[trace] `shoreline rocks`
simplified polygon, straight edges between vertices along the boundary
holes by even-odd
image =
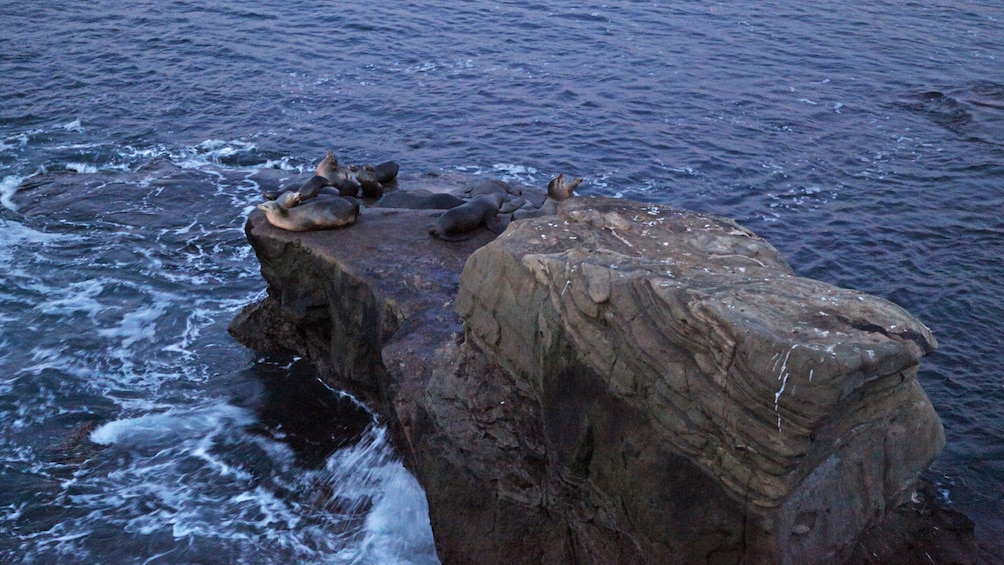
[[[918,477],[945,445],[941,423],[915,377],[920,358],[937,348],[935,339],[921,323],[888,301],[796,276],[773,247],[732,220],[654,205],[606,198],[578,197],[560,203],[557,215],[514,222],[500,237],[483,229],[466,242],[448,243],[429,238],[424,227],[437,212],[368,208],[350,229],[299,234],[274,229],[255,211],[245,227],[269,285],[268,298],[243,310],[230,329],[243,344],[264,351],[291,350],[311,360],[326,378],[362,396],[388,424],[407,463],[426,490],[439,556],[447,563],[484,559],[547,562],[648,562],[735,561],[785,563],[850,559],[862,532],[911,500]]]

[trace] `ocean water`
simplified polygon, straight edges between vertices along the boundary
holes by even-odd
[[[923,362],[919,378],[945,424],[949,445],[927,473],[950,505],[972,517],[987,562],[1004,562],[1004,219],[1004,5],[998,2],[693,2],[369,2],[362,5],[259,1],[13,2],[0,3],[0,383],[0,562],[221,563],[225,562],[436,563],[423,492],[389,445],[380,421],[345,393],[324,387],[301,359],[259,358],[228,338],[225,327],[242,306],[261,297],[265,286],[241,227],[264,187],[308,173],[329,147],[347,162],[399,161],[403,172],[453,171],[543,186],[557,172],[586,177],[580,192],[638,199],[731,216],[780,248],[800,274],[880,295],[902,305],[932,328],[942,347]]]

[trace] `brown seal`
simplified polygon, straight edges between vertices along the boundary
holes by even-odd
[[[549,182],[547,190],[548,197],[556,201],[564,200],[572,197],[574,189],[583,182],[583,177],[576,178],[569,182],[564,182],[564,173],[560,173]]]
[[[357,196],[361,186],[355,176],[349,168],[340,166],[337,158],[331,149],[327,153],[315,170],[315,175],[326,179],[328,185],[333,186],[338,189],[341,196]]]
[[[380,198],[383,194],[384,190],[382,184],[378,179],[374,167],[365,164],[363,167],[350,169],[361,187],[364,198]]]
[[[339,168],[339,162],[333,151],[329,149],[326,155],[318,164],[315,170],[315,175],[327,178],[330,180],[337,172]]]
[[[568,199],[574,196],[573,191],[584,180],[581,178],[576,178],[569,182],[565,182],[563,173],[560,173],[550,181],[547,188],[547,196],[544,202],[539,208],[535,209],[531,208],[518,210],[513,213],[513,220],[517,220],[542,216],[547,215],[553,215],[557,213],[557,206],[560,201]]]
[[[291,231],[308,231],[339,228],[352,224],[357,218],[359,211],[359,202],[335,196],[318,197],[293,207],[286,208],[275,201],[267,201],[256,207],[264,212],[269,223],[278,228]]]

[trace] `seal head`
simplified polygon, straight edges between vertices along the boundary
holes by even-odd
[[[320,161],[315,170],[315,175],[327,178],[334,174],[339,167],[338,157],[329,149],[325,157]]]
[[[584,180],[581,178],[577,178],[565,183],[563,172],[559,174],[548,183],[546,199],[540,207],[536,209],[529,207],[517,210],[513,214],[513,219],[518,220],[556,214],[558,203],[574,196],[573,190]]]
[[[547,197],[557,201],[565,200],[572,197],[574,189],[583,182],[583,178],[576,178],[569,182],[565,183],[563,173],[560,173],[550,181],[547,188]]]

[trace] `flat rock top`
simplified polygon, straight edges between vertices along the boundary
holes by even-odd
[[[619,281],[643,279],[656,295],[672,302],[672,295],[683,293],[701,302],[707,313],[745,331],[760,334],[789,348],[831,351],[827,348],[862,349],[865,361],[884,374],[908,366],[935,349],[938,344],[930,331],[910,314],[890,302],[857,291],[839,288],[817,280],[798,277],[772,245],[730,219],[657,205],[598,197],[579,197],[561,203],[558,215],[515,223],[496,241],[538,276],[538,281],[563,284],[565,293],[577,288],[598,305],[609,300],[614,285]],[[889,354],[898,357],[883,366],[877,350],[890,344]],[[564,266],[566,274],[555,271],[555,261]]]
[[[248,234],[267,247],[290,245],[300,245],[313,255],[338,263],[343,271],[370,286],[379,299],[394,304],[402,317],[430,308],[439,308],[451,314],[461,271],[469,255],[498,235],[486,229],[477,230],[469,240],[457,242],[440,241],[427,233],[427,226],[441,214],[443,210],[417,210],[364,208],[355,223],[343,229],[303,232],[291,232],[271,226],[260,211],[253,212],[249,218]]]

